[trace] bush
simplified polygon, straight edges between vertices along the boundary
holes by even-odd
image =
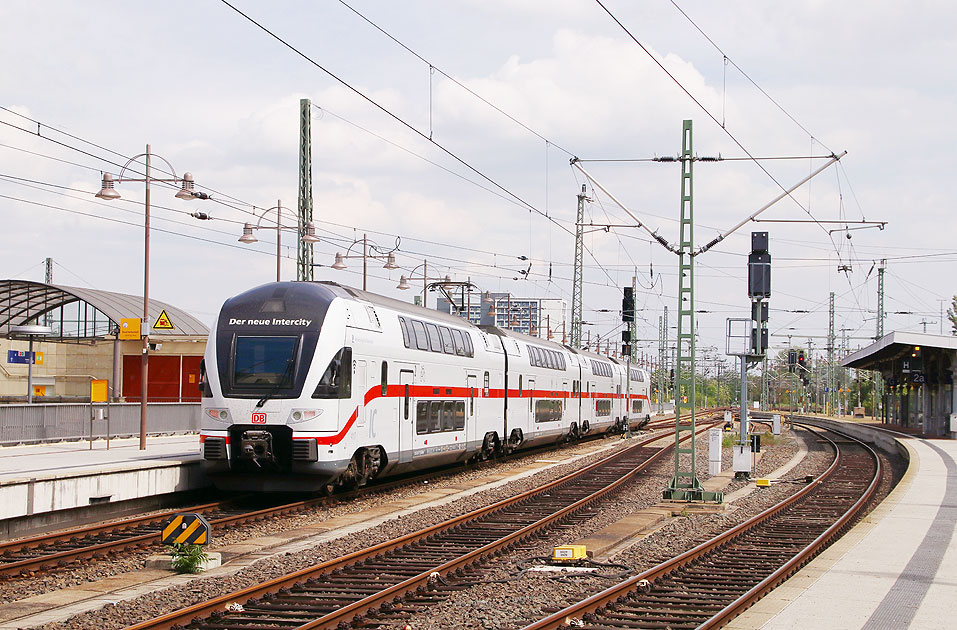
[[[172,569],[180,573],[189,573],[193,574],[201,572],[208,559],[208,556],[201,545],[186,543],[175,543],[171,552],[172,561],[171,564]]]

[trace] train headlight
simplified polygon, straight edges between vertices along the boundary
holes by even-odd
[[[211,408],[207,408],[204,410],[206,417],[218,422],[227,423],[227,424],[231,422],[229,413],[227,409]]]
[[[310,409],[294,409],[290,414],[287,424],[295,424],[311,420],[321,415],[322,410]]]

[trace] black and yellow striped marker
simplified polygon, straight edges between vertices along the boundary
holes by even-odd
[[[177,514],[163,526],[161,542],[170,545],[184,543],[202,545],[208,543],[210,536],[210,527],[208,523],[201,515],[192,513]]]

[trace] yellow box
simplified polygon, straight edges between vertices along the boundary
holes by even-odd
[[[575,562],[583,559],[587,557],[586,545],[564,545],[553,548],[553,561],[558,562]]]
[[[91,402],[108,402],[108,380],[102,379],[93,379],[91,382]]]
[[[760,478],[756,480],[756,486],[759,487],[770,487],[771,483],[770,484],[770,479],[764,479]]]

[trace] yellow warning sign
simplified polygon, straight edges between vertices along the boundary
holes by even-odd
[[[141,320],[138,318],[121,318],[120,324],[119,339],[122,340],[136,340],[141,338]]]
[[[164,309],[159,316],[153,326],[154,329],[174,330],[175,328],[165,310]]]
[[[208,542],[210,527],[208,523],[201,515],[193,513],[185,513],[176,515],[164,525],[161,537],[162,543],[167,545],[178,544],[190,544],[203,545]]]

